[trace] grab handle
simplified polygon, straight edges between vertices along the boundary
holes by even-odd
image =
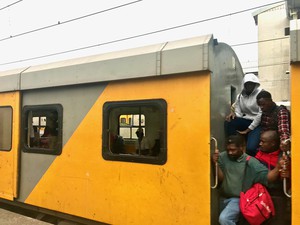
[[[291,198],[291,193],[290,195],[287,191],[286,185],[287,186],[286,184],[287,182],[286,178],[283,178],[283,191],[286,196],[290,198]]]
[[[286,196],[290,198],[291,198],[291,194],[288,193],[287,188],[287,178],[283,178],[283,191]],[[285,160],[287,157],[287,156],[286,152],[285,153],[284,151],[282,156]],[[288,169],[286,167],[286,165],[284,162],[282,169],[284,170]]]
[[[215,189],[218,185],[218,164],[216,161],[215,166],[215,182],[214,186],[210,187],[213,189]],[[215,151],[213,152],[218,153],[218,144],[216,138],[212,137],[211,136],[211,141],[212,139],[215,143]]]

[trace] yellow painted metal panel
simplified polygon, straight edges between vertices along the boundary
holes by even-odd
[[[13,200],[13,198],[17,196],[18,169],[18,157],[19,137],[20,115],[20,92],[7,92],[0,94],[0,106],[8,106],[12,107],[13,114],[12,121],[13,119],[12,128],[12,147],[10,151],[0,151],[0,178],[1,176],[0,183],[0,197],[6,199]]]
[[[208,71],[200,74],[187,74],[157,79],[147,79],[113,82],[109,84],[63,149],[62,155],[57,158],[26,200],[26,203],[32,204],[112,224],[210,224],[210,106],[210,75]],[[168,106],[168,126],[167,135],[168,159],[165,165],[156,165],[111,161],[106,161],[101,157],[102,135],[102,106],[107,101],[148,99],[161,98],[166,99]]]
[[[300,93],[299,89],[300,83],[300,63],[296,63],[291,65],[291,122],[292,132],[291,130],[292,136],[292,150],[291,148],[292,156],[292,225],[296,225],[300,224],[300,178],[299,180],[300,174],[299,166],[300,156],[300,128],[299,130],[300,124]]]

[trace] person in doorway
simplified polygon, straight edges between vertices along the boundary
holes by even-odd
[[[269,170],[271,170],[276,167],[277,164],[280,159],[282,152],[280,149],[280,140],[277,132],[273,130],[269,130],[261,133],[260,145],[259,149],[255,157],[257,159]],[[275,183],[269,184],[268,190],[270,194],[274,204],[275,210],[275,216],[270,219],[268,223],[270,225],[283,225],[281,224],[289,225],[291,221],[290,222],[291,217],[290,215],[291,211],[290,204],[290,200],[284,195],[283,188],[283,184],[282,180],[279,175]],[[288,169],[286,176],[289,176],[290,174]],[[289,159],[287,158],[286,162],[282,163],[289,163]],[[289,165],[285,165],[285,167],[289,168]]]
[[[226,148],[226,151],[220,152],[222,153],[215,152],[212,157],[213,163],[218,163],[218,179],[221,185],[220,184],[222,210],[219,216],[219,223],[222,225],[235,225],[239,220],[240,215],[239,200],[240,192],[247,190],[255,183],[261,183],[266,186],[268,186],[270,182],[276,181],[279,175],[281,168],[281,164],[277,163],[273,170],[269,170],[256,159],[252,157],[247,161],[248,156],[245,152],[245,138],[241,135],[237,134],[228,137]],[[247,169],[245,172],[246,160],[247,162]],[[284,172],[282,176],[286,176]]]
[[[256,97],[258,106],[261,108],[262,112],[261,123],[260,123],[262,131],[270,130],[274,130],[277,131],[280,137],[280,149],[283,151],[289,151],[290,149],[290,113],[288,109],[284,106],[283,105],[279,106],[272,100],[272,96],[269,92],[264,90],[259,93]]]
[[[257,104],[256,97],[261,90],[259,80],[257,76],[253,74],[246,74],[243,79],[242,86],[242,92],[238,95],[230,114],[226,116],[225,123],[225,132],[227,136],[234,135],[238,133],[245,135],[247,140],[246,151],[250,156],[255,156],[257,149],[259,145],[260,133],[261,132],[260,125],[261,116],[262,112]]]
[[[260,144],[260,148],[259,146],[258,151],[255,157],[256,158],[270,170],[274,168],[276,165],[282,152],[281,152],[279,147],[280,143],[280,140],[276,131],[274,130],[269,130],[261,133]]]

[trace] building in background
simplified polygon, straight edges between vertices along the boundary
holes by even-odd
[[[291,64],[299,62],[300,54],[299,55],[300,49],[300,18],[300,0],[287,0],[287,13],[289,14],[290,20],[290,60]]]
[[[256,11],[252,14],[258,29],[258,73],[261,84],[261,87],[272,93],[273,100],[277,102],[286,101],[290,101],[290,79],[289,75],[290,59],[290,46],[289,25],[290,21],[289,8],[287,3],[283,2],[284,3],[278,3],[261,9]]]

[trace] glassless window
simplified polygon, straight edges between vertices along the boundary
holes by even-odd
[[[117,102],[106,102],[103,107],[103,143],[102,154],[105,159],[110,160],[114,160],[136,162],[156,164],[164,164],[167,158],[166,147],[166,135],[167,119],[166,115],[167,105],[165,101],[161,99],[157,99],[155,100],[129,101]]]
[[[23,112],[22,116],[24,129],[23,130],[23,150],[27,152],[43,153],[50,154],[60,154],[62,147],[62,105],[43,105],[41,106],[25,106]]]
[[[11,150],[12,144],[12,108],[10,107],[0,107],[0,150],[7,150],[5,151]]]
[[[122,136],[123,138],[132,139],[138,139],[138,138],[135,133],[140,126],[143,129],[145,129],[145,115],[141,114],[125,114],[127,115],[122,115],[121,114],[119,124],[120,122],[120,127],[119,132],[121,137]]]

